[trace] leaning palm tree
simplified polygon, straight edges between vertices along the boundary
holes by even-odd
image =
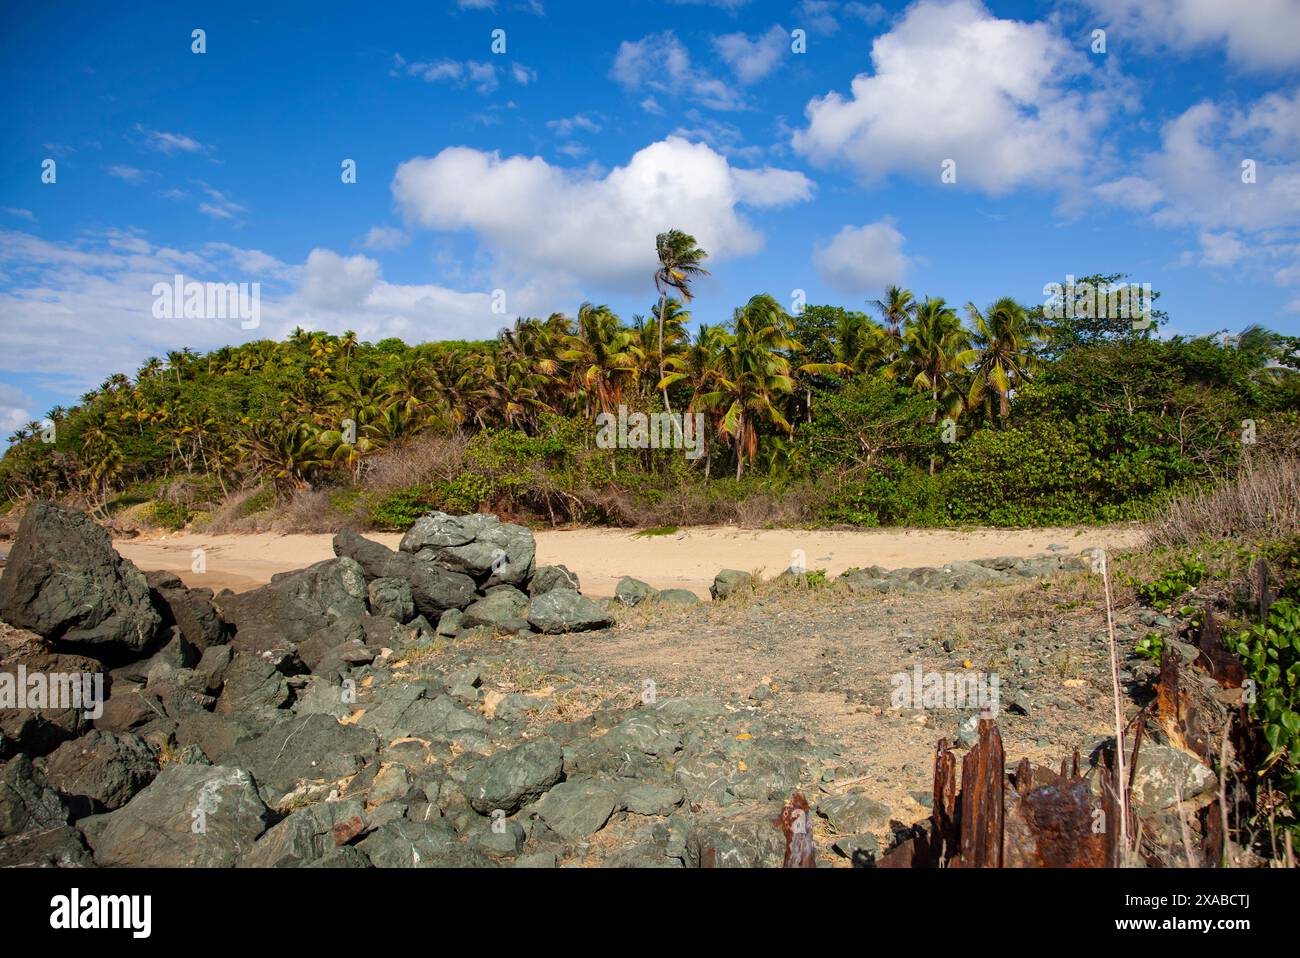
[[[708,253],[698,247],[694,237],[679,230],[671,229],[656,236],[656,248],[660,267],[654,274],[655,285],[660,294],[658,317],[659,323],[659,376],[661,381],[664,377],[664,324],[668,291],[672,289],[680,293],[684,302],[688,303],[694,298],[689,284],[697,277],[709,274],[700,264],[707,258]],[[665,409],[671,411],[666,387],[663,392]]]
[[[967,406],[972,409],[984,398],[990,387],[997,397],[999,418],[1005,423],[1010,413],[1010,394],[1020,382],[1029,379],[1034,359],[1033,345],[1042,337],[1042,326],[1031,317],[1026,309],[1011,297],[1003,297],[991,304],[983,314],[971,303],[967,303],[966,310],[974,326],[972,344],[978,354],[967,396]]]

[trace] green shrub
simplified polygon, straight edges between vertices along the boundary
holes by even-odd
[[[400,490],[374,499],[370,504],[369,521],[376,528],[391,531],[405,531],[418,519],[434,508],[434,490],[428,486],[420,486],[415,488]]]
[[[191,513],[187,507],[174,503],[158,500],[151,505],[149,512],[150,520],[158,526],[174,531],[183,528],[190,519]]]

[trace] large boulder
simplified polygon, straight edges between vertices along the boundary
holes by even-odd
[[[529,624],[526,618],[528,603],[527,597],[516,589],[509,587],[492,593],[467,607],[461,620],[461,627],[465,629],[481,626],[489,628],[500,633],[516,632],[522,629],[529,629]]]
[[[93,730],[81,738],[64,743],[45,760],[45,776],[50,785],[66,797],[75,817],[120,808],[156,777],[160,768],[152,751],[138,736]]]
[[[64,647],[80,649],[96,655],[122,658],[136,656],[150,648],[160,627],[162,619],[154,607],[145,575],[113,550],[108,533],[83,514],[52,503],[36,501],[26,511],[0,581],[0,618],[12,625],[31,630]]]
[[[740,570],[724,569],[717,574],[710,588],[710,594],[714,600],[724,599],[733,594],[740,594],[752,591],[753,585],[753,578],[751,574]]]
[[[602,606],[571,589],[565,588],[556,588],[535,597],[529,606],[527,616],[530,624],[542,633],[555,634],[608,628],[614,620]]]
[[[297,572],[276,574],[266,586],[236,595],[224,594],[217,597],[222,616],[235,626],[236,632],[231,644],[238,651],[262,656],[279,664],[294,658],[296,646],[317,630],[337,623],[359,620],[367,614],[367,581],[361,566],[349,557],[321,561]]]
[[[416,612],[435,622],[444,610],[463,608],[475,600],[476,583],[470,576],[424,561],[404,552],[396,552],[346,529],[334,537],[333,546],[336,556],[349,558],[359,564],[368,580],[385,579],[399,579],[408,583]]]
[[[406,580],[392,577],[382,577],[370,581],[368,588],[369,606],[372,614],[389,617],[399,623],[407,622],[415,616],[415,608],[411,586]]]
[[[633,607],[658,596],[658,590],[643,581],[625,575],[616,585],[615,598],[625,606]]]
[[[557,588],[564,588],[577,592],[581,592],[578,576],[563,565],[544,565],[537,567],[528,585],[529,596],[536,597]]]
[[[351,725],[344,725],[327,715],[313,714],[281,723],[265,734],[236,744],[222,755],[223,763],[250,771],[269,803],[275,805],[301,784],[327,785],[356,774],[378,750],[378,738],[371,730]]]
[[[541,795],[558,782],[563,774],[563,753],[559,745],[550,740],[536,739],[510,749],[498,751],[473,766],[466,776],[463,790],[471,806],[482,814],[490,814],[499,808],[509,815]]]
[[[232,867],[267,828],[272,816],[261,799],[251,775],[239,768],[169,763],[155,780],[122,808],[98,819],[93,830],[84,830],[98,865],[114,867],[156,867],[165,868]]]
[[[98,660],[84,656],[36,652],[16,657],[0,668],[0,762],[20,752],[32,757],[44,755],[65,741],[76,737],[88,730],[108,695],[111,683]]]
[[[67,824],[69,813],[66,803],[56,790],[49,786],[40,771],[34,768],[30,759],[24,755],[20,755],[0,766],[0,839],[32,829],[47,829]]]
[[[176,575],[165,572],[150,572],[145,574],[153,594],[155,606],[162,617],[164,627],[176,626],[185,642],[201,655],[209,647],[223,644],[228,641],[225,626],[212,603],[213,593],[210,588],[187,589]]]
[[[531,531],[520,525],[501,522],[498,517],[488,514],[454,516],[440,512],[434,512],[419,519],[404,536],[399,547],[401,551],[472,576],[486,587],[498,584],[524,586],[533,574],[535,565],[535,540]]]

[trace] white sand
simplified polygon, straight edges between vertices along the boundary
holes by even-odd
[[[1138,526],[1081,529],[1051,528],[1028,530],[923,530],[891,529],[846,531],[750,530],[710,527],[687,528],[668,536],[636,537],[633,530],[592,529],[537,532],[537,563],[565,565],[579,576],[585,594],[610,596],[618,579],[629,574],[659,588],[687,588],[704,597],[717,570],[731,568],[775,575],[791,565],[797,550],[802,550],[807,569],[825,569],[832,577],[849,568],[879,565],[888,568],[938,566],[950,560],[1044,553],[1049,544],[1064,544],[1072,554],[1088,546],[1120,548],[1138,545],[1142,535]],[[274,573],[295,570],[333,556],[330,535],[226,535],[178,534],[155,539],[118,540],[114,546],[143,570],[165,570],[177,573],[188,585],[242,591],[266,583]],[[396,549],[401,534],[371,533],[369,537]],[[195,549],[203,549],[207,572],[192,572]]]

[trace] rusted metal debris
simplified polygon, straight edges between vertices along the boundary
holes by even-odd
[[[1240,688],[1245,678],[1244,670],[1238,657],[1229,651],[1223,643],[1222,628],[1211,610],[1207,608],[1204,612],[1197,637],[1197,645],[1200,651],[1195,663],[1202,668],[1224,688]]]
[[[783,808],[779,818],[779,823],[785,837],[785,848],[783,868],[816,868],[813,838],[812,814],[808,802],[800,791],[796,791],[789,802]]]
[[[1211,759],[1211,738],[1205,709],[1194,694],[1196,687],[1182,675],[1182,661],[1177,653],[1166,648],[1162,651],[1155,700],[1155,717],[1173,745],[1194,753],[1208,764]]]
[[[1005,807],[1005,758],[999,731],[993,719],[980,718],[978,725],[978,742],[963,758],[960,809],[960,857],[952,864],[963,867],[1001,867],[1003,855],[1003,831]]]
[[[1254,582],[1257,599],[1258,618],[1261,623],[1266,622],[1271,607],[1276,598],[1270,587],[1270,578],[1267,564],[1263,558],[1258,558],[1254,567]]]
[[[932,816],[914,837],[906,839],[881,858],[876,867],[893,868],[956,867],[1104,867],[1119,862],[1119,805],[1114,762],[1100,769],[1100,799],[1094,798],[1088,780],[1079,775],[1079,753],[1062,761],[1060,774],[1050,769],[1032,767],[1025,758],[1008,780],[1004,752],[996,722],[981,718],[978,741],[963,759],[960,791],[956,787],[954,758],[946,740],[940,740],[936,752]]]

